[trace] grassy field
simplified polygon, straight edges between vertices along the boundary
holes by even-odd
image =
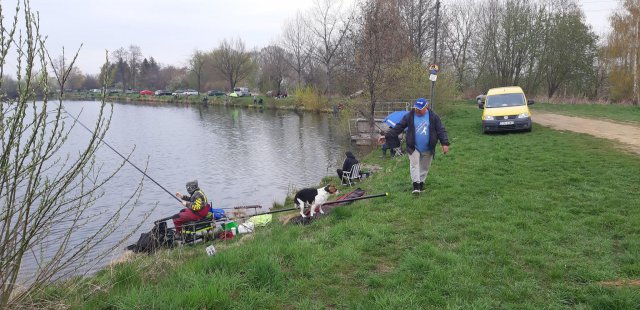
[[[273,224],[239,240],[214,243],[219,252],[211,258],[203,250],[209,243],[162,252],[105,270],[95,277],[48,288],[43,302],[64,303],[75,308],[254,309],[405,309],[442,308],[465,309],[554,309],[559,308],[594,309],[637,309],[640,305],[640,286],[627,283],[640,277],[640,158],[612,148],[611,142],[579,134],[554,131],[535,125],[531,133],[481,135],[479,120],[480,110],[466,102],[439,105],[439,111],[448,130],[452,146],[449,155],[437,154],[423,193],[412,197],[407,158],[382,159],[378,150],[363,161],[382,166],[382,170],[358,185],[370,194],[389,192],[390,197],[365,200],[337,208],[329,215],[306,226]]]
[[[618,122],[627,122],[640,125],[640,106],[620,105],[585,104],[557,104],[537,103],[531,106],[532,112],[535,118],[535,110],[562,114],[572,116],[577,116],[591,118],[602,119],[602,118]]]

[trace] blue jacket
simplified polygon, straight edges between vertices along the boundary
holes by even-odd
[[[415,129],[414,120],[415,110],[411,110],[409,113],[405,114],[401,121],[388,131],[385,135],[385,139],[396,137],[403,132],[405,128],[408,128],[406,135],[407,153],[412,154],[415,150]],[[429,149],[433,150],[435,155],[435,147],[438,141],[439,140],[442,145],[450,145],[446,130],[441,121],[439,116],[433,111],[429,109],[429,121],[430,123],[429,128],[430,132],[429,141]]]

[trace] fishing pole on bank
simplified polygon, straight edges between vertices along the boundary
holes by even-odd
[[[62,109],[66,114],[70,116],[80,125],[88,131],[94,135],[96,135],[98,139],[114,152],[122,158],[146,177],[166,192],[180,203],[182,203],[182,201],[155,180],[134,164],[126,157],[124,156],[100,137],[98,136],[91,130],[65,109],[62,106]]]
[[[352,198],[327,202],[323,203],[322,206],[325,206],[335,204],[346,203],[366,199],[389,196],[388,192],[383,193],[371,195]],[[260,213],[253,215],[243,216],[232,218],[235,219],[241,219],[250,218],[256,216],[285,212],[290,211],[299,210],[299,208],[295,207],[293,208],[283,209]]]

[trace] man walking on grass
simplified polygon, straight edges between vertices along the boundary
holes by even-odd
[[[435,151],[436,145],[439,139],[442,146],[443,153],[447,154],[449,150],[449,142],[446,130],[437,114],[429,108],[429,100],[422,98],[418,98],[415,102],[413,110],[406,114],[398,124],[388,131],[385,135],[379,138],[379,143],[383,143],[388,138],[390,139],[396,137],[408,128],[406,135],[407,153],[408,151],[410,162],[410,174],[413,184],[413,194],[418,194],[424,190],[424,183],[428,174]]]

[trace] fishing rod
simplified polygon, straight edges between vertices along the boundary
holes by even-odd
[[[120,153],[114,148],[105,141],[99,136],[97,136],[98,139],[113,151],[136,169],[146,177],[152,181],[180,203],[183,201],[177,197],[156,181],[139,168],[134,164],[127,158]],[[75,117],[65,109],[62,106],[62,110],[70,116],[79,124],[88,131],[94,135],[96,134],[81,122]]]
[[[322,206],[336,204],[341,203],[350,202],[358,200],[373,198],[387,196],[390,194],[386,192],[385,193],[359,197],[341,200],[339,200],[328,202],[323,203]]]
[[[260,205],[248,205],[246,206],[239,206],[223,208],[219,208],[217,209],[230,210],[247,209],[255,209],[262,208],[262,206]]]
[[[334,204],[350,202],[358,200],[373,198],[387,196],[390,194],[385,192],[385,193],[359,197],[341,200],[338,200],[330,202],[323,203],[322,206]],[[299,208],[290,208],[288,209],[284,209],[267,212],[255,214],[255,215],[239,217],[233,219],[242,219],[257,216],[277,213],[289,211],[299,210]]]

